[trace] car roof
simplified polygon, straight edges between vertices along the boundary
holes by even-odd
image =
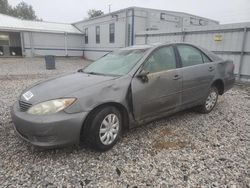
[[[157,43],[143,44],[139,45],[135,45],[123,48],[120,49],[123,50],[129,50],[144,49],[155,48],[166,45],[177,44],[190,44],[188,43],[183,43],[177,42],[179,43],[175,42],[177,43],[171,42],[155,42]]]
[[[147,49],[154,48],[160,46],[166,45],[167,44],[171,44],[169,43],[153,43],[149,44],[145,44],[139,45],[135,45],[123,48],[119,49],[122,50],[136,50],[139,49],[137,50],[142,49]]]
[[[217,61],[222,60],[219,56],[208,50],[204,48],[197,45],[191,44],[192,43],[180,42],[157,42],[159,43],[154,43],[138,45],[131,46],[119,49],[122,50],[131,50],[150,49],[156,48],[167,45],[182,44],[190,45],[195,47],[199,49],[208,56],[214,61]]]
[[[126,47],[124,48],[119,49],[121,50],[130,50],[143,49],[148,49],[154,47],[153,45],[135,45],[133,46]]]

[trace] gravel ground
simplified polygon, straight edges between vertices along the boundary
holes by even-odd
[[[69,148],[49,150],[43,150],[33,147],[16,136],[13,129],[9,111],[10,107],[15,101],[22,90],[27,86],[35,82],[42,80],[60,73],[69,72],[81,67],[87,63],[82,60],[62,60],[61,65],[57,64],[59,69],[52,71],[43,71],[37,74],[42,64],[41,60],[32,64],[11,62],[9,64],[0,62],[1,72],[8,71],[0,80],[0,177],[0,187],[127,187],[226,187],[250,187],[250,87],[238,86],[228,92],[220,98],[216,107],[210,114],[204,115],[188,110],[130,131],[124,135],[121,141],[111,150],[105,153],[99,153],[83,148]],[[22,64],[29,64],[32,75],[25,76],[26,67]],[[5,76],[11,72],[10,76]],[[19,59],[25,61],[27,59]]]
[[[56,69],[54,70],[46,70],[45,66],[45,62],[44,58],[1,58],[0,61],[0,67],[1,69],[0,74],[0,78],[6,78],[15,76],[16,77],[18,76],[27,77],[27,74],[29,77],[36,76],[34,77],[39,77],[54,76],[52,75],[75,71],[90,63],[90,61],[88,61],[78,58],[56,58]]]

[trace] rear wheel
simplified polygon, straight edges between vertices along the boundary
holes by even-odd
[[[122,124],[122,118],[120,112],[114,107],[105,107],[98,110],[92,114],[92,115],[86,123],[85,134],[83,135],[85,138],[86,144],[92,148],[99,151],[105,151],[111,149],[117,142],[121,134]]]
[[[202,113],[207,113],[211,112],[216,105],[217,103],[218,97],[219,93],[218,95],[218,91],[217,87],[213,86],[212,86],[209,91],[208,95],[205,101],[202,105],[198,106],[198,110]]]

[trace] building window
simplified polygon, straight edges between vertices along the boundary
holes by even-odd
[[[85,44],[88,44],[88,28],[85,28]]]
[[[110,43],[114,43],[115,41],[115,24],[113,23],[109,25],[109,39]]]
[[[127,45],[130,46],[131,36],[131,26],[132,25],[128,24],[128,39],[127,43],[128,41]]]
[[[99,45],[100,41],[100,26],[96,26],[96,43],[98,43]]]
[[[165,20],[165,15],[166,17],[165,13],[161,13],[160,15],[160,19],[163,20]]]
[[[207,21],[205,20],[200,19],[196,18],[192,18],[191,16],[190,20],[190,24],[193,25],[199,25],[197,26],[202,25],[207,25]]]

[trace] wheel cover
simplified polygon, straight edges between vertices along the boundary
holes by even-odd
[[[212,92],[211,90],[207,98],[205,105],[206,108],[209,112],[213,107],[214,109],[214,107],[216,104],[217,99],[218,95],[216,91],[212,90]]]
[[[119,119],[116,114],[108,114],[103,120],[101,124],[99,133],[100,141],[105,145],[109,145],[113,143],[117,136],[120,128],[120,124]]]

